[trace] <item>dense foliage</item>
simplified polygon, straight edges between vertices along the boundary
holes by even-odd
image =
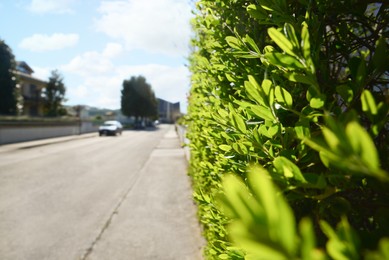
[[[54,117],[64,115],[67,113],[63,106],[63,102],[65,101],[66,86],[64,84],[62,75],[56,70],[52,71],[48,82],[46,86],[43,90],[43,94],[45,107],[45,115],[47,116]]]
[[[389,8],[385,1],[346,0],[342,1],[276,0],[199,0],[195,17],[193,21],[195,36],[192,41],[193,51],[190,60],[192,79],[187,120],[191,151],[190,172],[194,182],[195,196],[199,206],[199,215],[208,243],[204,253],[208,259],[344,259],[389,259],[389,119],[389,61],[388,36]]]
[[[15,70],[15,59],[11,49],[3,40],[0,40],[0,114],[7,115],[15,115],[17,112],[16,77],[13,73]]]
[[[135,77],[133,76],[128,80],[123,80],[123,87],[121,93],[121,110],[124,115],[129,116],[134,116],[138,120],[141,118],[157,118],[157,101],[153,90],[152,89],[151,85],[147,83],[145,78],[142,76]]]

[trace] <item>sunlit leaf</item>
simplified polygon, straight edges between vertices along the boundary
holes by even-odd
[[[300,222],[299,227],[299,229],[302,241],[301,244],[301,255],[303,260],[310,260],[314,257],[312,255],[314,249],[315,251],[316,241],[313,226],[311,220],[307,218],[303,218]]]
[[[334,133],[329,129],[325,127],[323,127],[322,132],[327,143],[331,149],[335,151],[339,150],[339,146],[341,141],[339,139],[336,135],[335,133]]]
[[[245,133],[247,129],[246,130],[246,126],[245,122],[241,116],[236,113],[232,106],[230,106],[230,117],[232,121],[233,126],[242,133]]]
[[[250,15],[250,16],[259,20],[263,20],[267,18],[268,16],[268,15],[264,9],[259,6],[258,6],[251,4],[247,7],[247,11]]]
[[[258,104],[262,104],[263,105],[265,104],[264,100],[259,91],[259,86],[256,82],[255,80],[248,80],[250,81],[245,81],[245,88],[248,93]],[[249,79],[251,79],[251,76],[249,76]]]
[[[233,148],[231,146],[227,145],[219,145],[219,148],[224,151],[228,152]]]
[[[325,96],[323,95],[318,95],[320,96],[312,97],[310,101],[310,105],[312,108],[319,109],[323,107],[325,103]]]
[[[250,107],[250,110],[257,116],[266,120],[272,121],[275,120],[275,119],[272,113],[269,109],[269,108],[262,106],[256,105],[258,106],[253,105],[255,106]]]
[[[275,96],[278,102],[283,105],[287,107],[292,107],[293,103],[293,99],[290,93],[285,89],[279,86],[276,86],[275,89]]]
[[[261,86],[264,93],[266,97],[269,97],[272,85],[272,82],[268,79],[264,79],[262,82]]]
[[[254,50],[257,54],[261,54],[261,53],[256,43],[255,42],[250,36],[246,35],[244,39]]]
[[[263,208],[268,220],[273,224],[268,231],[271,235],[274,231],[278,231],[272,235],[276,237],[269,236],[275,241],[279,240],[283,246],[290,255],[294,254],[296,247],[295,240],[295,222],[292,210],[283,198],[277,194],[277,189],[270,180],[267,171],[261,167],[255,167],[248,172],[248,177],[249,185],[253,193],[263,207]]]
[[[309,32],[307,23],[305,22],[302,23],[301,40],[301,44],[303,55],[304,58],[307,64],[311,69],[312,74],[313,73],[315,72],[311,56],[311,48]]]
[[[299,60],[292,56],[286,54],[275,52],[271,52],[273,53],[265,53],[265,57],[272,65],[276,66],[280,66],[286,68],[290,70],[300,69],[304,69],[305,68],[304,66]]]
[[[235,37],[231,36],[227,36],[226,39],[227,44],[231,47],[237,50],[241,50],[243,46],[242,47],[242,42],[238,39]]]
[[[288,159],[282,156],[278,157],[273,160],[273,164],[279,173],[283,174],[285,177],[289,178],[293,178],[297,181],[303,183],[307,183],[299,168],[292,162]]]
[[[367,165],[373,169],[379,168],[379,161],[377,151],[375,146],[369,135],[358,123],[354,122],[350,122],[346,127],[346,132],[354,152],[360,155],[363,162]]]
[[[324,234],[328,237],[328,241],[326,245],[327,250],[331,258],[335,260],[339,260],[358,259],[358,255],[357,246],[358,242],[353,230],[349,224],[346,218],[342,218],[341,222],[337,225],[337,231],[334,230],[328,223],[324,221],[320,221],[320,226]]]
[[[298,57],[297,56],[293,50],[293,44],[286,38],[284,34],[283,34],[275,28],[269,28],[268,31],[268,33],[271,39],[286,53],[292,56]]]
[[[298,50],[300,46],[298,39],[295,32],[294,28],[291,24],[287,23],[285,23],[284,28],[284,32],[285,34],[292,44],[295,50]]]
[[[268,11],[274,11],[274,7],[276,5],[272,2],[274,1],[268,0],[261,0],[260,5],[262,8]]]
[[[270,138],[277,134],[279,129],[279,126],[277,125],[273,125],[275,126],[269,127],[268,132],[268,134]]]
[[[367,115],[373,116],[377,114],[377,106],[373,97],[370,91],[368,90],[364,90],[361,95],[362,109],[365,112],[369,114]]]

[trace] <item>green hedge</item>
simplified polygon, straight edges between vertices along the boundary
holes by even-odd
[[[260,0],[256,1],[226,0],[202,0],[197,2],[193,26],[195,34],[192,40],[193,50],[189,61],[192,74],[187,121],[191,152],[190,171],[194,184],[194,196],[199,206],[199,216],[208,243],[203,254],[210,259],[389,259],[389,132],[388,113],[389,109],[388,68],[389,64],[388,37],[389,8],[385,1],[362,1]]]

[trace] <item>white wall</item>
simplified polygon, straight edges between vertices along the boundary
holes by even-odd
[[[75,135],[97,131],[99,126],[95,126],[90,122],[82,122],[69,125],[62,125],[58,126],[54,125],[15,125],[17,124],[9,125],[0,125],[0,144],[6,144],[27,141],[49,138],[64,136]]]

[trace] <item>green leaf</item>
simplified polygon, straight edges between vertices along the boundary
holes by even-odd
[[[323,127],[322,132],[327,143],[332,150],[339,153],[339,149],[340,141],[336,134],[334,133],[329,129],[325,127]]]
[[[368,90],[364,90],[361,95],[362,109],[365,112],[370,116],[370,119],[372,119],[374,115],[378,114],[377,113],[377,106],[373,97],[370,91]]]
[[[223,118],[227,118],[228,116],[228,112],[224,109],[218,109],[217,111],[219,115]]]
[[[268,14],[267,13],[264,9],[259,6],[253,5],[255,4],[251,4],[247,7],[247,11],[250,15],[252,17],[259,20],[264,20],[268,18]]]
[[[352,101],[354,96],[353,91],[348,85],[338,85],[336,88],[337,93],[344,99],[342,100],[344,100],[349,103]]]
[[[323,107],[325,103],[325,95],[319,95],[315,97],[312,97],[310,101],[310,105],[312,108],[319,109]]]
[[[295,32],[294,28],[291,24],[287,23],[285,23],[284,26],[284,32],[285,34],[292,44],[295,50],[299,50],[300,46],[298,39]]]
[[[360,88],[363,87],[364,84],[366,79],[366,63],[364,59],[361,59],[359,64],[355,81],[356,85],[356,87]]]
[[[293,178],[297,181],[301,183],[307,183],[299,168],[292,162],[288,159],[285,157],[282,156],[278,157],[273,160],[273,164],[276,169],[278,173],[282,174],[287,178]]]
[[[370,260],[376,260],[389,259],[389,238],[387,237],[383,237],[385,238],[381,238],[378,245],[378,250],[374,252],[368,252],[365,259]]]
[[[277,52],[273,52],[271,53],[265,53],[264,56],[269,62],[270,63],[275,66],[280,66],[290,70],[300,69],[304,69],[305,67],[299,60],[292,56],[285,54]]]
[[[261,54],[260,50],[256,43],[255,42],[250,36],[246,35],[244,39],[254,50],[257,54]]]
[[[271,90],[272,82],[268,79],[264,79],[262,82],[261,86],[264,94],[267,99],[269,99],[270,92]]]
[[[311,56],[311,48],[309,32],[307,23],[305,22],[302,23],[301,40],[301,45],[304,59],[305,59],[307,66],[311,68],[311,73],[314,74],[315,72],[314,65],[313,67],[313,62]]]
[[[320,226],[323,232],[329,239],[326,245],[327,251],[331,258],[335,260],[339,260],[358,259],[359,257],[357,248],[359,243],[353,230],[349,224],[346,218],[342,217],[341,221],[337,227],[337,232],[335,232],[329,224],[324,221],[320,221]]]
[[[249,74],[249,81],[245,81],[245,88],[249,95],[250,96],[259,104],[261,105],[265,105],[265,102],[259,91],[259,86],[255,79],[251,76]]]
[[[274,11],[275,9],[275,5],[272,0],[261,0],[260,5],[262,8],[268,11]]]
[[[228,36],[225,38],[228,45],[236,50],[242,50],[242,48],[243,46],[241,41],[235,37],[231,36]]]
[[[387,44],[385,40],[384,36],[381,36],[376,43],[376,47],[373,58],[372,57],[373,63],[378,71],[379,72],[384,72],[384,71],[389,69],[389,51],[387,47]]]
[[[302,83],[314,86],[314,87],[318,88],[318,84],[315,78],[311,75],[310,74],[306,75],[301,74],[293,72],[291,73],[287,73],[286,76],[290,81]]]
[[[217,257],[219,257],[219,259],[230,259],[230,257],[226,254],[221,254]]]
[[[303,119],[296,123],[296,124],[294,128],[296,134],[299,139],[309,138],[311,137],[310,130],[309,120],[305,119]]]
[[[301,237],[301,252],[302,260],[309,260],[313,259],[313,251],[315,250],[316,242],[313,226],[311,220],[308,218],[304,218],[300,221],[299,228],[299,229]]]
[[[256,105],[252,106],[251,105],[250,109],[255,115],[265,120],[274,121],[275,119],[272,113],[269,108],[262,106],[254,106]]]
[[[293,99],[290,93],[285,89],[279,86],[276,86],[275,89],[275,96],[277,101],[281,104],[287,107],[292,107],[293,103]]]
[[[256,198],[263,207],[266,217],[271,224],[268,228],[268,230],[270,237],[274,242],[279,241],[283,247],[290,255],[294,254],[296,249],[295,238],[296,234],[295,227],[296,226],[294,216],[292,210],[283,197],[279,196],[277,193],[277,189],[269,178],[268,172],[263,167],[255,167],[248,172],[248,178],[249,186]],[[276,234],[272,232],[277,231]]]
[[[245,122],[242,117],[235,112],[235,111],[230,109],[230,117],[232,121],[234,127],[242,133],[246,133],[246,131],[247,131]]]
[[[379,169],[379,163],[378,154],[375,146],[368,133],[356,122],[350,122],[346,127],[346,133],[354,152],[360,156],[363,162],[367,165],[372,169]]]
[[[228,152],[233,148],[231,146],[227,145],[226,145],[222,144],[224,145],[219,145],[219,148],[222,150],[226,152]]]
[[[269,28],[268,30],[268,34],[273,41],[286,53],[292,56],[299,57],[294,53],[293,48],[293,44],[286,38],[284,34],[283,34],[275,28]]]
[[[270,138],[277,134],[279,129],[279,125],[274,125],[268,128],[268,134]]]
[[[238,218],[244,223],[248,225],[254,221],[252,209],[260,211],[262,210],[256,206],[254,201],[248,194],[247,188],[236,176],[232,175],[228,175],[223,178],[222,184],[224,192],[224,197],[222,201],[223,206],[223,210],[233,218]]]

